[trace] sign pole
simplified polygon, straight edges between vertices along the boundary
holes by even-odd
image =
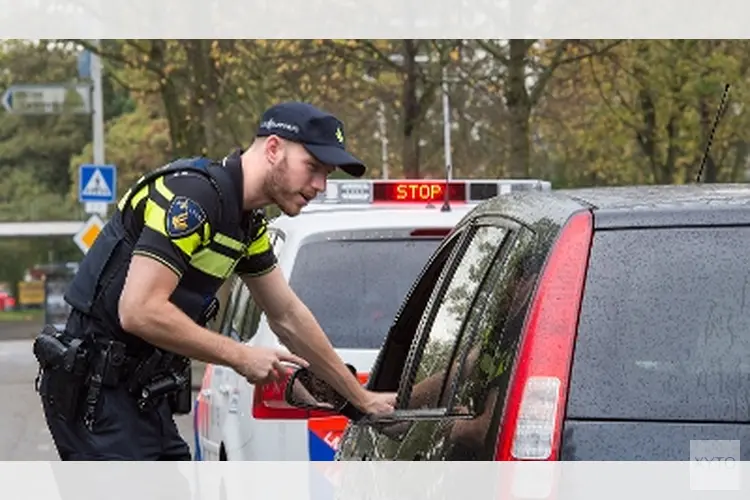
[[[444,128],[444,155],[446,175],[448,181],[452,180],[451,127],[451,113],[449,91],[447,73],[447,69],[445,65],[442,69],[442,101]]]
[[[91,66],[91,77],[93,85],[92,111],[93,163],[97,165],[104,165],[105,159],[104,128],[103,105],[102,76],[101,58],[92,52],[90,56]],[[108,204],[102,203],[96,206],[96,210],[102,218],[107,218]],[[100,47],[100,40],[97,39],[92,41],[96,47]]]

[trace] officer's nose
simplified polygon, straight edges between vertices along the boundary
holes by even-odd
[[[319,194],[325,191],[327,186],[327,174],[324,172],[320,172],[313,175],[312,186]]]

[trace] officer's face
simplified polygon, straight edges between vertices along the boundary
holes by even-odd
[[[301,145],[284,140],[280,145],[279,152],[270,172],[268,186],[269,195],[277,206],[286,214],[292,216],[297,215],[308,202],[326,189],[326,181],[329,174],[333,171],[333,167],[322,164],[313,158]]]

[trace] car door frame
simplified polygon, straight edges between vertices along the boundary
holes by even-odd
[[[428,269],[434,262],[440,250],[445,248],[447,241],[436,251],[405,301],[401,312],[405,314],[421,314],[417,328],[413,335],[407,355],[399,375],[396,410],[387,416],[364,419],[361,423],[377,423],[381,421],[390,422],[408,420],[438,419],[445,418],[449,408],[424,409],[412,410],[404,408],[406,398],[410,393],[425,345],[443,296],[453,277],[456,269],[460,263],[463,253],[480,227],[487,226],[501,227],[507,230],[502,242],[495,251],[487,268],[483,271],[479,285],[471,299],[469,308],[475,307],[479,292],[483,288],[493,266],[498,260],[507,258],[507,249],[513,246],[522,228],[530,229],[519,222],[496,214],[488,214],[473,218],[456,231],[455,237],[459,238],[451,250],[437,280],[429,293],[425,309],[420,313],[407,310],[412,297],[427,273]],[[384,365],[388,366],[385,359],[387,355],[388,343],[393,341],[395,334],[393,330],[397,325],[395,322],[381,350],[383,360],[379,357],[373,369],[373,380],[382,375],[378,371]],[[465,333],[467,315],[461,321],[459,336],[456,341],[457,346]],[[442,387],[438,400],[442,401],[446,387]],[[459,354],[454,351],[451,355],[451,364]],[[383,390],[375,382],[371,390]]]
[[[378,439],[400,440],[407,436],[410,429],[417,423],[452,419],[472,419],[473,415],[450,415],[450,407],[453,401],[455,388],[446,384],[448,373],[442,383],[440,393],[437,398],[438,402],[448,401],[447,407],[420,409],[406,409],[405,391],[411,389],[423,352],[425,337],[429,335],[442,297],[454,276],[464,251],[476,235],[479,228],[489,226],[506,228],[503,240],[495,250],[487,266],[482,272],[479,285],[471,297],[469,309],[476,307],[481,292],[487,285],[487,279],[494,274],[498,264],[506,262],[520,235],[532,229],[518,221],[496,214],[489,214],[476,217],[456,229],[453,236],[457,238],[439,272],[439,278],[426,291],[428,295],[425,308],[420,312],[409,311],[409,307],[416,296],[440,254],[450,244],[447,240],[435,251],[404,301],[400,313],[407,315],[419,315],[418,326],[412,337],[398,377],[397,405],[395,411],[386,416],[368,417],[352,424],[347,429],[345,440],[351,436],[354,442],[342,442],[341,450],[345,459],[366,460],[373,455],[379,460],[388,460],[394,458],[378,449]],[[369,387],[373,390],[384,390],[385,384],[379,383],[384,375],[380,372],[384,367],[392,369],[393,364],[387,361],[389,343],[394,342],[398,332],[393,331],[400,325],[396,320],[390,331],[374,369],[372,379],[379,379]],[[453,351],[448,362],[449,367],[461,353],[456,351],[466,333],[468,314],[462,318]],[[445,391],[451,391],[451,396],[446,398]],[[463,373],[463,365],[458,368],[458,373]],[[407,324],[409,319],[400,319]],[[376,449],[368,449],[368,444]]]
[[[381,391],[397,391],[401,375],[401,370],[396,377],[391,372],[391,365],[387,362],[390,356],[396,356],[401,347],[396,347],[396,354],[389,350],[402,339],[399,336],[401,329],[405,329],[416,315],[411,308],[422,300],[421,293],[428,293],[428,298],[425,302],[425,306],[429,303],[429,299],[438,285],[429,286],[429,277],[436,265],[441,265],[437,276],[438,280],[446,267],[454,261],[459,248],[466,244],[466,235],[471,226],[468,222],[456,226],[444,239],[425,264],[406,295],[399,309],[394,317],[392,324],[374,363],[367,384],[368,390]],[[408,343],[410,347],[403,354],[402,370],[406,363],[411,345],[419,327],[419,322],[416,323],[414,333]],[[442,264],[438,264],[438,260],[444,256],[447,248],[447,254]]]
[[[464,219],[454,226],[453,230],[447,235],[428,259],[401,303],[370,372],[366,386],[370,390],[396,392],[417,330],[422,313],[415,313],[414,308],[424,306],[425,310],[430,297],[435,291],[437,280],[465,243],[467,231],[471,231],[470,220]],[[358,421],[350,421],[344,431],[340,445],[336,453],[336,459],[359,460],[359,456],[372,455],[368,443],[374,446],[370,441],[372,433],[368,430],[372,425],[377,429],[380,423],[380,419],[367,419]],[[414,329],[414,333],[409,333],[410,337],[405,342],[401,332]]]
[[[251,345],[253,340],[258,332],[261,324],[264,320],[264,312],[260,309],[251,294],[248,298],[248,303],[239,334],[239,341],[245,344]],[[279,228],[270,226],[267,228],[270,244],[277,260],[281,259],[281,252],[286,241],[286,234]],[[254,322],[252,335],[246,336],[245,331],[250,321]],[[237,375],[238,379],[245,379]]]
[[[438,290],[433,293],[428,304],[428,312],[423,316],[420,327],[412,341],[412,350],[402,371],[397,402],[397,411],[409,411],[406,415],[416,419],[436,419],[446,417],[450,410],[450,406],[419,410],[409,410],[403,408],[411,394],[417,372],[439,310],[445,295],[455,276],[456,268],[462,263],[463,251],[461,255],[455,255],[450,269],[441,276],[441,280],[437,285]],[[482,272],[476,289],[469,300],[467,311],[476,308],[480,299],[480,294],[498,262],[504,262],[508,256],[508,249],[513,247],[519,233],[519,224],[495,217],[484,216],[472,221],[473,232],[467,234],[464,244],[468,246],[481,227],[496,227],[504,230],[503,239],[494,251],[486,267]],[[450,365],[463,354],[458,351],[465,337],[469,314],[462,317],[451,355],[446,366]],[[437,401],[445,401],[445,391],[450,389],[446,384],[449,376],[446,372]],[[463,367],[459,366],[459,373]]]

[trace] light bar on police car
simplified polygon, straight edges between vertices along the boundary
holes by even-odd
[[[449,200],[451,204],[476,203],[499,195],[513,192],[530,190],[545,191],[551,190],[551,182],[533,179],[476,180],[472,179],[459,181],[423,180],[328,180],[326,191],[313,200],[314,203],[363,203],[367,204],[386,203],[401,203],[438,204],[445,200],[445,190],[448,189]]]

